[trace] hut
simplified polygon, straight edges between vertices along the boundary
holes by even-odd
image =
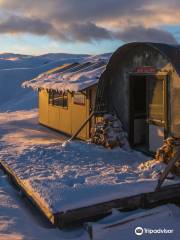
[[[44,74],[33,80],[24,83],[24,85],[39,89],[39,121],[40,123],[68,134],[73,135],[83,124],[88,119],[93,109],[95,114],[94,116],[79,133],[78,137],[82,139],[88,139],[92,128],[103,119],[103,116],[108,113],[116,115],[122,124],[124,132],[126,132],[131,147],[136,148],[142,151],[155,153],[157,149],[163,145],[165,139],[169,137],[180,138],[180,113],[179,109],[180,105],[180,47],[161,43],[136,42],[126,44],[117,49],[110,58],[109,62],[97,60],[92,62],[76,63],[68,65],[64,65],[48,74]]]
[[[94,109],[97,86],[98,81],[101,74],[105,69],[106,65],[107,58],[102,56],[101,58],[90,58],[79,63],[65,64],[59,67],[50,70],[38,76],[34,79],[27,81],[23,83],[23,87],[30,87],[34,89],[38,90],[39,96],[39,123],[46,126],[64,133],[69,135],[73,135],[82,125],[89,117]],[[84,140],[89,139],[91,130],[95,122],[99,118],[92,118],[80,132],[77,136],[80,139]]]
[[[147,152],[155,152],[162,145],[164,140],[169,137],[178,138],[180,137],[180,55],[180,47],[172,45],[160,43],[144,43],[129,43],[119,48],[112,56],[106,68],[106,70],[101,77],[98,85],[96,107],[96,112],[115,112],[122,123],[125,131],[128,133],[128,138],[131,146]]]

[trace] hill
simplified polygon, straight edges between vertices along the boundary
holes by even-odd
[[[33,78],[39,74],[53,68],[68,62],[69,63],[78,61],[82,61],[85,58],[89,57],[89,55],[85,55],[60,53],[52,53],[38,56],[24,55],[8,53],[2,53],[0,56],[0,112],[16,110],[29,109],[37,107],[37,94],[29,89],[22,89],[21,86],[22,82]]]

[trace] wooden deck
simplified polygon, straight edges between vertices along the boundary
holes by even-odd
[[[33,192],[30,192],[23,183],[10,168],[6,163],[0,160],[0,168],[7,174],[10,181],[31,201],[33,205],[41,211],[51,223],[59,227],[65,227],[71,224],[81,223],[92,220],[96,218],[110,214],[113,208],[124,210],[139,208],[149,208],[160,205],[165,203],[174,202],[180,202],[180,183],[172,185],[161,187],[160,191],[153,192],[149,192],[127,197],[122,198],[89,206],[66,211],[67,212],[60,212],[54,213],[38,199]]]

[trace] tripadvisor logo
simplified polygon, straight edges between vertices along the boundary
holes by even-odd
[[[141,236],[143,234],[171,234],[175,231],[172,229],[167,229],[163,228],[163,229],[160,228],[156,229],[144,228],[140,227],[136,227],[135,230],[135,234],[139,236]]]
[[[136,227],[135,230],[135,234],[140,236],[141,235],[143,234],[143,228],[141,227]]]

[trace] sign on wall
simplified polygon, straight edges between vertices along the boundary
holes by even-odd
[[[140,66],[142,67],[137,67],[134,69],[133,70],[134,73],[149,73],[153,74],[156,73],[156,68],[155,68],[152,66]]]

